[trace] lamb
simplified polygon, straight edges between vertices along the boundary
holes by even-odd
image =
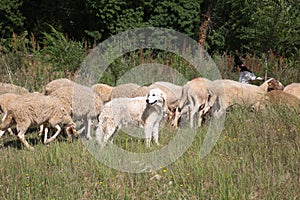
[[[300,99],[300,83],[293,83],[291,84],[290,84],[286,86],[285,86],[283,91],[285,92],[293,95]]]
[[[0,83],[0,94],[11,93],[18,94],[20,95],[29,93],[29,91],[25,88],[11,84],[4,83]]]
[[[64,127],[70,139],[71,139],[71,132],[77,137],[78,136],[75,128],[75,124],[70,116],[63,107],[59,100],[57,98],[34,93],[30,94],[23,95],[10,104],[7,111],[7,115],[0,127],[0,131],[5,131],[14,124],[16,124],[17,131],[17,135],[21,142],[29,149],[34,150],[34,148],[26,141],[25,136],[26,132],[30,127],[38,125],[48,124],[52,127],[55,127],[57,130],[55,134],[50,138],[48,139],[46,133],[44,143],[48,143],[54,140],[60,132],[62,127]]]
[[[166,96],[162,90],[157,88],[150,90],[148,95],[143,97],[127,98],[117,98],[105,104],[101,113],[98,118],[98,124],[96,132],[96,141],[102,148],[106,143],[123,125],[131,124],[142,127],[143,126],[146,140],[146,146],[150,147],[151,138],[153,137],[156,144],[159,145],[158,140],[158,133],[160,124],[167,109],[166,104]]]
[[[104,84],[93,84],[91,88],[94,92],[98,94],[104,103],[109,101],[111,100],[111,96],[113,88],[114,87]]]
[[[66,78],[60,78],[62,79],[58,79],[54,80],[49,83],[44,87],[44,92],[42,92],[46,95],[50,95],[51,93],[59,88],[63,87],[74,86],[76,83]]]
[[[83,119],[84,123],[83,128],[86,128],[87,132],[86,138],[91,140],[91,129],[92,119],[97,117],[102,109],[103,103],[101,99],[91,88],[76,84],[77,85],[66,87],[62,87],[52,92],[49,96],[57,97],[62,103],[62,104],[66,110],[72,117],[75,121]]]

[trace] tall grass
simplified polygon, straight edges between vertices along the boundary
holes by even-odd
[[[92,157],[80,140],[70,143],[63,139],[46,146],[37,141],[34,152],[23,149],[16,137],[7,136],[1,140],[2,146],[0,150],[0,192],[3,199],[298,199],[300,187],[299,165],[300,155],[300,121],[297,113],[287,108],[280,108],[258,113],[251,112],[247,109],[236,107],[227,113],[225,125],[220,138],[213,150],[207,157],[200,159],[199,152],[207,129],[207,125],[197,130],[197,134],[193,143],[183,156],[169,166],[150,173],[134,174],[117,171],[106,166]],[[142,152],[146,149],[142,139],[127,140],[130,136],[118,134],[115,139],[115,143],[128,150],[134,146],[136,152]],[[166,126],[160,132],[160,143],[166,145],[176,131]],[[32,139],[36,138],[36,132],[26,136]],[[126,146],[126,142],[131,144]]]
[[[88,151],[80,140],[70,143],[63,138],[55,141],[48,146],[43,145],[37,138],[36,132],[26,135],[30,143],[34,145],[35,151],[27,151],[15,136],[3,136],[0,140],[0,189],[1,199],[299,199],[300,183],[300,125],[299,114],[292,110],[287,108],[278,107],[261,112],[251,112],[247,109],[237,107],[228,111],[224,128],[218,141],[212,152],[206,158],[200,159],[199,152],[205,135],[208,128],[207,124],[197,130],[197,134],[192,144],[188,149],[177,161],[166,167],[150,173],[133,174],[118,171],[110,168],[95,159]],[[9,82],[26,87],[32,91],[40,90],[50,80],[61,77],[73,78],[77,73],[69,74],[65,70],[68,66],[62,66],[62,70],[52,71],[60,61],[52,59],[43,60],[42,52],[43,47],[39,47],[33,36],[25,35],[20,36],[14,35],[9,45],[1,43],[0,77],[2,82]],[[119,69],[123,67],[128,68],[146,63],[157,62],[172,66],[189,78],[193,78],[195,74],[186,61],[175,55],[162,52],[155,56],[149,51],[138,51],[130,53],[116,61],[107,72],[103,82],[113,85],[121,74]],[[257,75],[263,76],[267,67],[269,76],[280,78],[284,84],[300,81],[298,63],[285,58],[279,62],[279,58],[270,57],[268,66],[264,66],[264,61],[255,56],[247,55],[244,61]],[[115,144],[129,151],[142,152],[155,150],[159,147],[152,146],[150,150],[146,150],[143,140],[120,133],[115,137]],[[215,55],[213,58],[219,68],[223,78],[229,78],[237,80],[238,74],[231,72],[233,61],[233,55]],[[165,146],[177,131],[165,125],[160,132],[160,143]],[[59,40],[58,44],[66,44],[69,40],[59,33],[54,33],[48,35],[51,40]],[[44,56],[54,56],[60,52],[61,45],[55,47],[51,47]],[[77,45],[70,45],[72,52],[76,52]],[[70,61],[65,59],[64,65]]]

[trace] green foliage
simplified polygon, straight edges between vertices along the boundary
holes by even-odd
[[[25,18],[24,17],[20,11],[20,6],[22,5],[22,1],[18,0],[1,0],[0,3],[0,28],[1,40],[3,36],[9,36],[11,35],[13,31],[20,31],[24,23]]]
[[[70,40],[62,33],[58,31],[53,27],[51,25],[51,33],[44,33],[45,41],[45,46],[39,53],[42,60],[47,63],[53,66],[52,71],[59,71],[63,72],[66,77],[69,73],[74,74],[79,67],[84,58],[85,54],[84,48],[82,43]]]
[[[299,1],[295,0],[279,0],[275,1],[259,0],[250,1],[240,0],[224,0],[218,1],[214,11],[214,30],[209,38],[210,40],[211,47],[219,50],[236,50],[260,54],[266,52],[271,49],[279,55],[294,56],[299,56],[300,42],[300,37],[299,32],[300,28]]]

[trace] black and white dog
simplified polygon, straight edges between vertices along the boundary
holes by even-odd
[[[237,69],[238,66],[240,69],[240,71],[239,82],[244,83],[250,83],[250,81],[259,80],[263,80],[263,78],[259,77],[258,77],[250,70],[246,67],[246,66],[240,59],[236,54],[234,58],[235,66],[233,69],[234,73]]]

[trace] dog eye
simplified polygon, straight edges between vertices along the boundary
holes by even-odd
[[[155,94],[152,94],[152,96],[155,96]]]

